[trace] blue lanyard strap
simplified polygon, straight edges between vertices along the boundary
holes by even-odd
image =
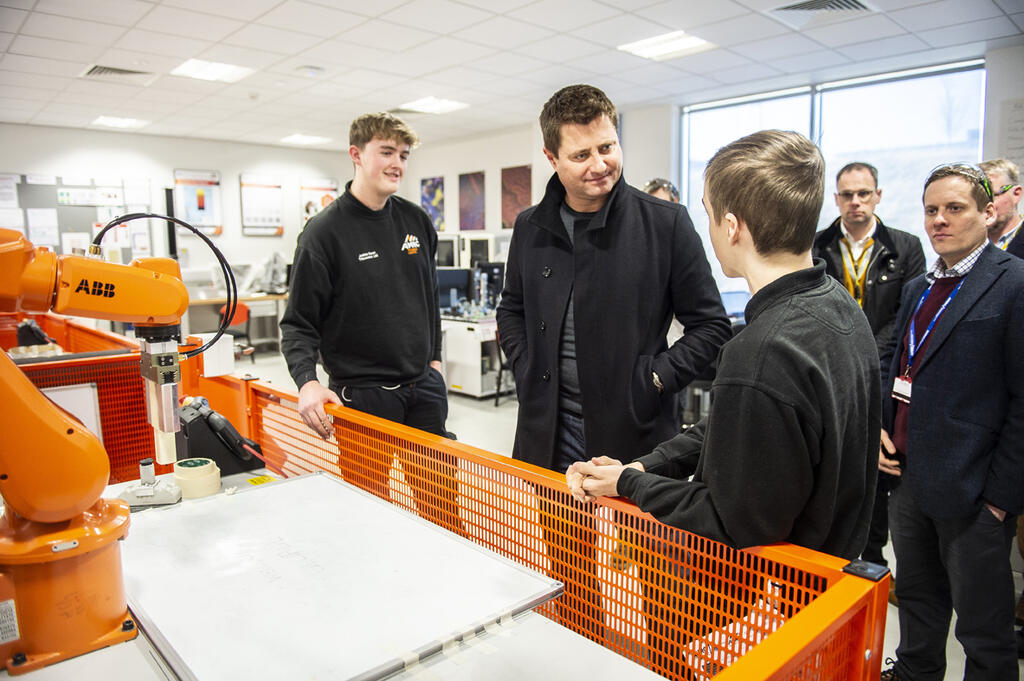
[[[949,295],[932,318],[920,340],[920,344],[916,340],[916,317],[926,299],[929,295],[934,282],[923,293],[918,302],[911,319],[909,336],[908,359],[906,369],[906,373],[908,373],[913,364],[914,359],[921,346],[923,346],[927,338],[931,332],[939,318],[955,297],[963,284],[964,279],[961,280]]]

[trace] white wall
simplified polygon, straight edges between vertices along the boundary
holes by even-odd
[[[1024,107],[1024,78],[1021,73],[1024,62],[1024,45],[988,51],[985,56],[986,62],[986,85],[985,122],[983,144],[983,159],[989,159],[1008,155],[1009,151],[1006,145],[1004,123],[1007,119],[1007,108],[1015,102],[1017,107]],[[1024,152],[1020,152],[1018,146],[1018,153],[1010,154],[1019,166],[1024,168]],[[1017,135],[1019,141],[1020,135],[1019,129]]]
[[[668,178],[676,187],[680,188],[680,109],[672,104],[646,108],[629,110],[621,113],[621,140],[624,156],[624,174],[630,184],[641,187],[654,177]]]
[[[173,186],[173,170],[178,169],[218,170],[221,178],[223,233],[212,240],[233,263],[256,263],[277,250],[290,262],[297,237],[303,225],[299,186],[303,179],[326,177],[338,179],[341,188],[351,177],[351,162],[341,153],[215,141],[0,123],[0,172],[98,177],[149,178],[152,189],[151,209],[158,214],[165,211],[164,188]],[[243,172],[277,177],[283,184],[283,212],[285,231],[282,237],[248,237],[241,234],[239,176]],[[215,262],[203,242],[194,237],[178,236],[178,249],[187,249],[187,263],[183,258],[182,267],[197,268]],[[154,254],[167,255],[165,222],[152,224]]]

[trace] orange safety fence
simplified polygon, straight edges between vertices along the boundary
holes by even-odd
[[[334,436],[326,441],[313,434],[298,417],[296,394],[261,382],[224,377],[196,380],[196,387],[218,411],[229,409],[246,414],[248,423],[235,425],[261,444],[268,468],[286,477],[323,470],[519,563],[548,574],[566,583],[564,596],[537,609],[549,618],[671,679],[806,679],[863,680],[877,678],[880,669],[888,579],[876,583],[841,572],[845,560],[787,544],[739,550],[660,523],[623,499],[605,499],[581,505],[569,495],[562,475],[339,406],[327,405],[334,420]],[[219,403],[209,395],[236,395],[245,400],[245,408]]]

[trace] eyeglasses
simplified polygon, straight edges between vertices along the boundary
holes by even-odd
[[[993,199],[994,195],[991,185],[986,174],[979,168],[975,165],[963,162],[955,162],[957,163],[942,164],[934,168],[929,175],[929,182],[935,179],[951,175],[958,175],[966,178],[981,186],[985,191],[990,201]]]
[[[874,194],[876,190],[859,190],[855,192],[849,191],[838,192],[838,196],[841,201],[848,202],[852,200],[855,195],[861,202],[865,201]]]
[[[992,193],[993,198],[1000,196],[1006,193],[1016,186],[1018,186],[1014,183],[1010,183],[1005,185],[1001,187],[996,191]]]

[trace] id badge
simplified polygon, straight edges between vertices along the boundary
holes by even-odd
[[[911,390],[912,388],[910,376],[900,376],[895,379],[891,395],[893,399],[909,404],[911,399]]]

